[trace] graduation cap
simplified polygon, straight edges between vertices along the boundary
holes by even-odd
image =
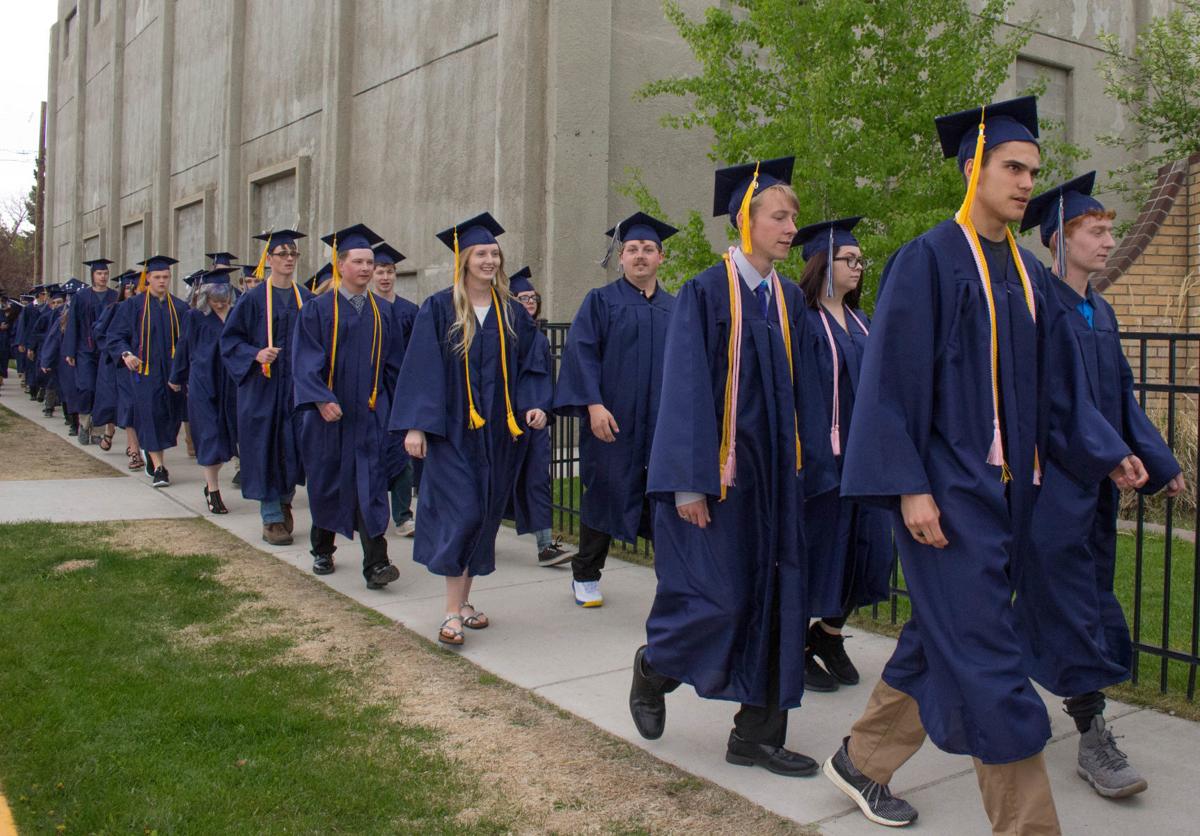
[[[489,212],[484,212],[436,234],[437,239],[454,252],[453,281],[458,282],[460,267],[460,254],[462,249],[479,245],[496,243],[496,236],[503,234],[505,230],[492,216]]]
[[[374,247],[376,265],[393,265],[398,263],[406,258],[403,254],[385,242],[381,242]]]
[[[833,297],[832,264],[836,250],[843,246],[858,246],[858,242],[852,233],[853,229],[862,218],[856,216],[834,220],[827,220],[810,225],[798,230],[793,240],[793,246],[802,246],[802,256],[806,262],[823,249],[827,250],[828,256],[826,286],[826,296]]]
[[[252,265],[245,265],[241,265],[243,278],[247,278],[255,276],[256,266]]]
[[[213,252],[211,253],[206,253],[206,257],[212,260],[214,267],[230,267],[237,258],[237,256],[228,252]]]
[[[227,265],[221,266],[214,266],[214,269],[197,271],[196,275],[200,280],[200,284],[206,285],[210,284],[217,285],[229,285],[231,281],[230,275],[237,268]]]
[[[72,277],[67,282],[63,284],[63,288],[67,293],[72,294],[88,286],[76,278]]]
[[[45,291],[51,299],[61,298],[65,298],[66,292],[62,284],[54,283],[56,284],[45,285]]]
[[[290,229],[284,229],[265,232],[254,236],[253,239],[264,241],[264,246],[258,262],[252,274],[263,279],[267,257],[270,251],[276,247],[285,245],[294,246],[298,239],[306,237],[303,233]]]
[[[510,291],[514,296],[520,293],[537,292],[532,284],[532,276],[530,267],[526,266],[509,276]]]
[[[108,265],[115,263],[105,258],[100,258],[83,261],[83,264],[88,267],[92,273],[96,272],[98,270],[103,270],[108,269]]]
[[[303,233],[290,229],[283,229],[279,230],[269,231],[253,236],[254,239],[266,242],[268,248],[268,252],[276,247],[286,245],[294,245],[297,240],[307,236]]]
[[[27,305],[28,304],[36,301],[36,296],[32,294],[20,294],[19,300]]]
[[[333,266],[331,262],[328,262],[304,284],[311,292],[316,293],[319,285],[333,276]]]
[[[137,284],[139,280],[140,271],[127,270],[119,275],[116,279],[119,283],[126,284]]]
[[[1019,229],[1023,232],[1040,224],[1040,236],[1043,244],[1049,248],[1051,238],[1055,231],[1059,233],[1055,249],[1055,260],[1059,276],[1065,276],[1066,245],[1063,230],[1070,220],[1090,212],[1104,212],[1104,206],[1091,195],[1095,184],[1096,172],[1092,171],[1054,187],[1033,198],[1028,204]]]
[[[664,241],[677,233],[677,229],[643,212],[639,211],[619,222],[604,233],[611,240],[608,249],[600,265],[607,267],[615,249],[626,241],[643,240],[653,241],[661,248]]]
[[[170,269],[171,265],[178,263],[177,259],[162,255],[156,255],[137,263],[144,268],[146,273],[166,270]]]
[[[358,223],[321,237],[321,240],[337,250],[344,251],[355,249],[373,249],[374,245],[381,243],[384,239],[364,224]]]
[[[985,152],[1005,142],[1020,141],[1038,144],[1037,100],[1035,96],[1024,96],[935,118],[935,122],[943,154],[945,158],[957,157],[959,169],[964,169],[967,160],[973,157],[982,115],[985,141],[983,148]]]
[[[206,271],[203,269],[199,269],[194,271],[183,278],[183,282],[189,287],[193,287],[198,283],[199,279],[205,275]]]
[[[46,292],[48,285],[44,284],[38,284],[31,287],[29,293],[35,296],[40,294]]]
[[[789,156],[726,167],[715,171],[714,202],[713,217],[728,215],[732,226],[737,227],[737,215],[743,211],[748,222],[750,203],[753,197],[772,186],[780,184],[790,184],[795,156]],[[743,253],[751,253],[749,224],[745,223],[741,229],[741,242]]]

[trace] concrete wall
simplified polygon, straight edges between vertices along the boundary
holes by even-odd
[[[253,264],[259,251],[250,236],[268,227],[297,227],[306,233],[300,270],[309,275],[329,258],[318,236],[352,221],[366,221],[409,257],[401,266],[400,291],[417,300],[448,282],[451,256],[432,234],[478,211],[490,209],[509,231],[501,240],[510,269],[531,264],[552,318],[569,318],[587,289],[607,279],[599,266],[606,228],[636,207],[613,190],[635,167],[674,218],[710,202],[712,162],[706,133],[669,131],[658,124],[665,107],[683,109],[680,100],[634,101],[633,94],[647,82],[693,67],[689,51],[650,0],[59,0],[59,20],[50,33],[47,206],[44,252],[50,279],[77,274],[82,257],[102,252],[126,267],[156,251],[181,259],[180,275],[202,265],[204,250],[229,249]],[[1093,149],[1092,163],[1103,170],[1116,163],[1111,151],[1095,146],[1094,135],[1123,127],[1095,75],[1097,30],[1115,29],[1128,48],[1138,25],[1166,6],[1166,0],[1072,0],[1056,4],[1018,0],[1009,20],[1039,16],[1035,35],[1004,94],[1017,90],[1017,76],[1051,68],[1069,139]],[[699,15],[716,0],[683,0],[688,14]],[[724,241],[723,222],[709,223],[712,242]]]

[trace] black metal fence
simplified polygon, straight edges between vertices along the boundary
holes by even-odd
[[[1188,700],[1195,700],[1200,651],[1200,549],[1194,535],[1200,528],[1196,483],[1200,454],[1197,449],[1197,402],[1200,397],[1200,334],[1157,332],[1129,332],[1122,335],[1140,403],[1158,425],[1182,465],[1189,489],[1179,498],[1137,496],[1123,504],[1116,590],[1130,624],[1134,645],[1133,683],[1152,684],[1161,692],[1185,695]],[[552,428],[552,497],[555,529],[570,537],[578,534],[581,489],[579,477],[578,418],[559,419]],[[893,570],[891,599],[862,611],[880,623],[903,624],[910,612],[907,592],[897,563]],[[543,328],[550,342],[555,378],[569,324],[548,322]],[[627,552],[649,559],[651,547],[645,543],[617,545]]]

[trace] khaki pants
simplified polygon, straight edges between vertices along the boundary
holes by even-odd
[[[973,759],[983,803],[995,834],[1006,836],[1032,836],[1036,834],[1061,834],[1043,757],[1040,753],[1032,757],[1012,763],[992,765]],[[849,759],[861,773],[881,784],[889,784],[896,771],[920,748],[926,737],[919,715],[917,703],[913,698],[891,687],[881,680],[873,692],[865,712],[852,728],[848,748]]]

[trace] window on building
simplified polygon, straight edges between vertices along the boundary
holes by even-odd
[[[1038,112],[1043,134],[1058,140],[1070,141],[1072,112],[1071,89],[1071,71],[1067,68],[1045,63],[1032,58],[1019,57],[1016,66],[1016,85],[1019,92],[1039,88]]]
[[[76,9],[73,7],[64,19],[62,34],[63,39],[62,44],[63,59],[69,57],[70,53],[76,18]]]

